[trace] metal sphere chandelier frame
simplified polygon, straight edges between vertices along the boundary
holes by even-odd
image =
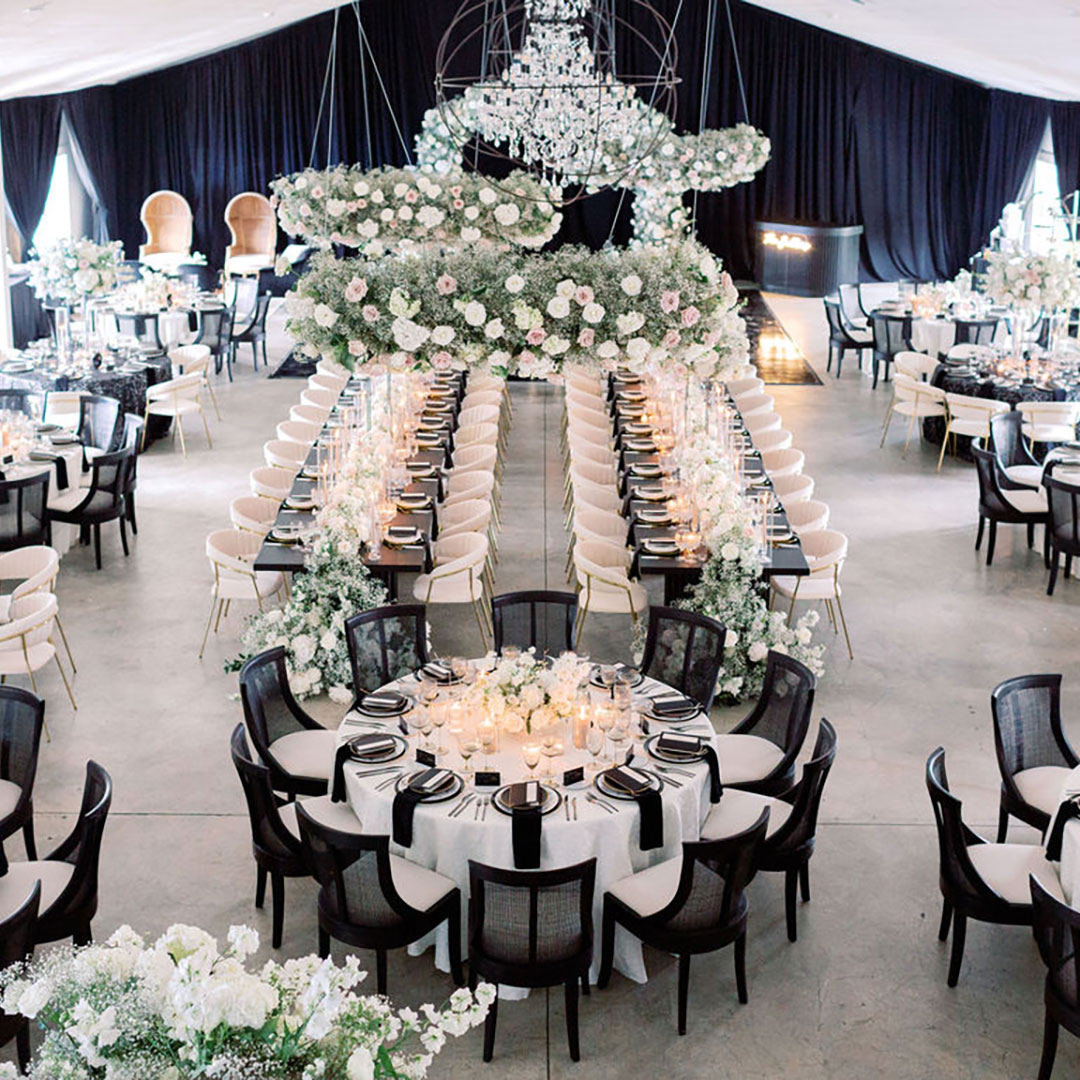
[[[620,185],[659,145],[670,132],[675,99],[677,51],[672,27],[647,0],[627,0],[634,21],[615,12],[615,0],[465,0],[441,39],[436,56],[436,98],[441,119],[460,146],[473,141],[474,167],[483,157],[523,164],[562,192],[558,202],[566,204],[603,189]],[[616,37],[656,68],[649,72],[619,71],[616,54]]]

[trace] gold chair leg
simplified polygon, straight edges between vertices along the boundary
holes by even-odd
[[[219,631],[221,618],[224,610],[225,602],[224,600],[218,600],[218,608],[217,615],[214,626],[214,632],[216,635]]]
[[[72,690],[67,677],[54,646],[54,659],[60,672],[66,690],[74,710],[77,710],[77,705],[74,698]]]
[[[486,653],[487,650],[487,639],[485,627],[480,614],[480,610],[475,598],[472,602],[474,613],[481,636],[482,644]]]
[[[218,421],[222,420],[215,393],[208,379],[205,384],[214,407],[216,417]]]
[[[910,441],[913,429],[916,422],[916,416],[913,414],[909,421],[904,447],[902,454],[902,459],[905,459],[910,445]]]
[[[879,446],[879,449],[883,447],[893,412],[892,404],[891,404],[887,413]]]
[[[59,615],[56,616],[56,624],[60,632],[63,643],[74,673],[77,673],[77,667],[74,661],[70,646],[60,620]]]
[[[199,411],[203,424],[208,444],[208,448],[212,449],[212,442],[206,417],[205,413],[200,406]]]
[[[948,443],[948,439],[951,425],[947,423],[946,429],[943,437],[941,450],[939,456],[939,460],[937,466],[937,471],[940,471]]]
[[[849,659],[853,660],[854,656],[849,633],[839,594],[836,595],[836,606],[839,613],[842,625],[844,630],[845,638],[849,654]]]
[[[37,687],[33,669],[27,663],[27,671],[34,694],[40,697],[40,694]]]
[[[796,599],[794,593],[789,606],[789,610],[787,618],[787,625],[790,627],[792,623]]]
[[[202,659],[205,649],[214,615],[215,607],[220,607],[220,603],[215,595],[211,601],[210,610],[204,633],[204,637],[199,652],[199,659]]]
[[[178,413],[175,418],[175,430],[178,432],[181,444],[183,456],[186,458],[186,445],[180,416]]]

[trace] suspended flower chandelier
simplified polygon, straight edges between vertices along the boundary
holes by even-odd
[[[466,0],[441,41],[437,57],[436,90],[439,110],[449,131],[463,143],[475,135],[481,143],[475,153],[522,163],[562,190],[564,203],[616,183],[653,152],[671,126],[665,114],[673,107],[677,57],[671,26],[644,0],[631,0],[630,9],[638,15],[633,23],[615,13],[613,0]],[[620,72],[616,66],[616,34],[654,62],[651,73]],[[476,72],[461,71],[467,58],[480,53]]]

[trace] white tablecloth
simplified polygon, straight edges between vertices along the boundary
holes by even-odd
[[[541,869],[550,869],[575,864],[593,857],[597,860],[594,911],[595,946],[592,979],[599,970],[601,916],[604,891],[619,879],[680,854],[682,841],[699,839],[701,823],[709,808],[708,767],[703,764],[686,767],[697,775],[692,779],[676,776],[681,788],[667,784],[663,790],[664,846],[643,852],[639,843],[639,811],[631,801],[615,816],[585,800],[585,791],[592,790],[591,783],[569,791],[577,797],[578,820],[567,821],[562,806],[544,818],[541,842]],[[418,805],[415,811],[412,846],[406,849],[391,843],[393,852],[455,880],[467,905],[469,893],[468,859],[498,867],[513,869],[511,818],[489,805],[484,821],[475,820],[471,806],[455,818],[447,817],[452,804]],[[375,792],[386,774],[363,780],[347,765],[345,771],[347,800],[369,834],[392,834],[393,785]],[[640,941],[618,927],[615,952],[615,968],[638,983],[647,981]],[[526,779],[527,772],[520,753],[521,737],[500,735],[500,749],[490,757],[491,767],[500,771],[503,783]],[[446,925],[409,948],[415,956],[434,942],[436,967],[449,971]],[[585,764],[591,757],[569,744],[564,755],[553,760],[556,773]],[[463,763],[446,728],[432,734],[453,751],[438,763],[456,769]],[[340,741],[375,729],[350,724],[348,715],[338,731]],[[691,725],[678,725],[711,736],[715,735],[708,719],[701,717]],[[416,692],[417,682],[412,676],[390,686],[412,695]],[[634,695],[655,693],[663,685],[647,679]],[[480,753],[471,760],[478,768],[487,768],[486,758]],[[415,739],[410,736],[410,747],[406,761],[415,759]],[[645,751],[637,745],[635,762],[645,761]],[[385,725],[397,731],[396,718]]]
[[[4,478],[12,480],[21,479],[47,472],[50,476],[49,490],[50,498],[59,492],[66,492],[78,487],[82,473],[82,445],[52,447],[49,452],[54,453],[65,461],[67,474],[68,486],[64,488],[59,488],[55,463],[28,461],[10,466],[4,470]],[[51,529],[52,545],[62,557],[69,549],[75,536],[75,526],[61,522],[53,522]]]
[[[1080,907],[1080,820],[1073,820],[1066,824],[1063,835],[1060,875],[1063,892],[1068,902],[1074,907]],[[1080,789],[1080,767],[1076,767],[1071,773],[1063,788],[1062,799],[1065,792]]]
[[[196,333],[190,329],[189,317],[187,311],[163,311],[158,316],[158,332],[160,341],[166,350],[170,349],[178,345],[187,344],[194,340]]]
[[[922,318],[912,318],[911,344],[916,351],[926,353],[935,357],[951,348],[955,341],[956,325],[952,319]]]

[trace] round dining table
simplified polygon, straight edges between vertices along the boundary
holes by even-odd
[[[586,793],[597,794],[589,764],[591,755],[567,741],[563,755],[552,760],[561,802],[555,811],[544,816],[541,834],[540,869],[554,869],[596,858],[596,884],[594,900],[594,958],[591,977],[595,982],[600,960],[599,934],[604,893],[617,880],[681,854],[682,841],[700,839],[700,826],[710,807],[709,767],[704,763],[679,765],[680,774],[662,775],[663,845],[643,852],[639,842],[639,807],[632,801],[605,800],[615,812],[586,799]],[[512,819],[490,803],[496,787],[476,788],[470,778],[460,796],[445,803],[419,803],[414,814],[411,847],[390,843],[392,852],[454,880],[468,904],[470,859],[501,868],[514,869]],[[343,768],[347,801],[363,825],[364,833],[393,835],[394,775],[375,771],[372,767],[350,763]],[[501,784],[531,779],[521,756],[522,736],[500,733],[497,749],[488,756],[478,752],[470,762],[479,771],[498,770]],[[616,935],[615,967],[633,981],[647,981],[641,943],[620,927]],[[351,711],[339,726],[337,745],[350,738],[383,730],[399,733],[399,719]],[[704,736],[715,745],[715,733],[707,716],[699,713],[691,720],[675,723],[650,721],[651,735],[670,728]],[[449,971],[446,924],[409,947],[415,956],[434,944],[436,967]],[[433,729],[431,739],[449,752],[438,756],[438,765],[460,773],[464,763],[446,727]],[[635,714],[648,708],[650,698],[675,691],[648,677],[632,691]],[[415,763],[419,736],[409,733],[406,753],[397,761],[405,776],[425,767]],[[661,763],[650,760],[641,735],[635,735],[627,745],[633,748],[634,766],[645,769]],[[382,687],[416,698],[421,683],[415,674]],[[584,766],[587,780],[564,787],[561,782],[565,771]],[[528,991],[501,987],[502,997],[522,997]],[[454,813],[464,797],[472,795],[464,809]],[[440,693],[444,700],[454,693],[449,687]],[[607,692],[596,687],[589,692],[600,697]],[[630,731],[640,729],[635,720]]]

